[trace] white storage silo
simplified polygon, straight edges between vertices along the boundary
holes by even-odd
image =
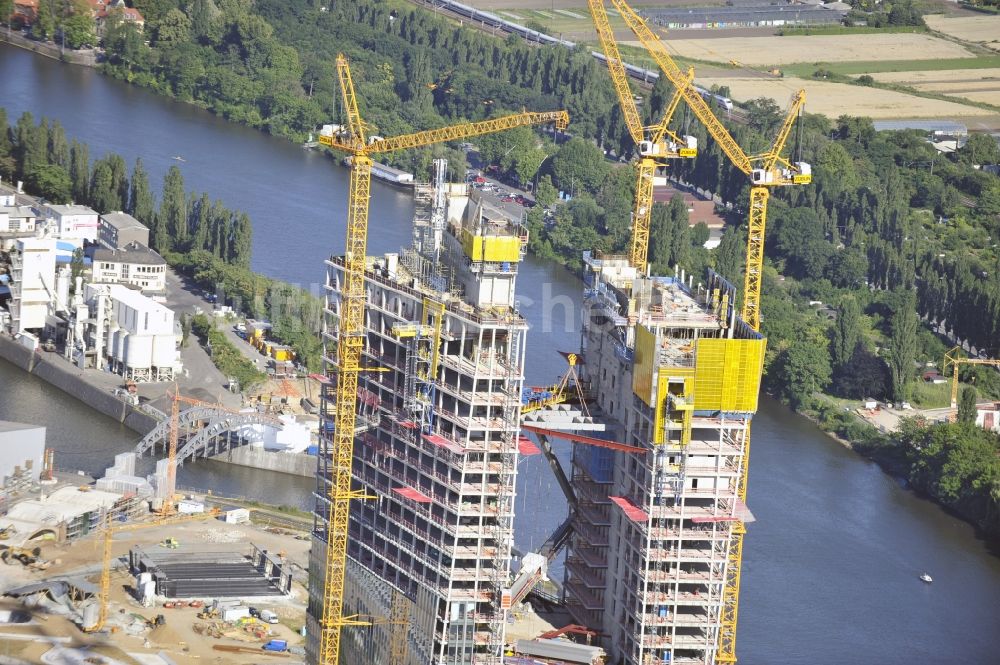
[[[131,335],[126,340],[126,345],[125,364],[130,368],[150,368],[152,365],[152,360],[153,338],[149,336]]]

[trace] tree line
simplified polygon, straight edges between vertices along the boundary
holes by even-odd
[[[298,288],[251,272],[250,267],[252,248],[252,224],[247,213],[229,210],[220,200],[213,200],[205,193],[186,192],[182,172],[173,165],[165,175],[158,203],[141,159],[137,159],[130,173],[123,157],[112,153],[91,161],[87,144],[68,139],[59,121],[42,118],[36,123],[31,113],[23,113],[12,127],[8,124],[7,111],[0,106],[0,173],[7,181],[24,180],[27,190],[55,204],[74,202],[88,206],[100,213],[125,211],[150,228],[150,246],[163,255],[169,264],[191,276],[197,283],[217,293],[237,310],[273,322],[275,338],[294,347],[300,360],[314,370],[321,365],[321,345],[317,336],[321,308],[318,298]]]
[[[172,166],[165,176],[158,206],[141,158],[136,160],[130,174],[123,156],[111,153],[90,162],[88,145],[69,139],[59,121],[42,118],[36,123],[30,112],[24,112],[13,126],[9,126],[6,110],[0,107],[0,174],[10,180],[23,179],[28,190],[55,204],[75,203],[86,205],[101,213],[125,211],[150,229],[150,247],[161,253],[205,250],[228,264],[249,268],[252,248],[252,226],[246,213],[228,210],[219,200],[211,201],[206,193],[185,192],[183,177],[178,167]]]

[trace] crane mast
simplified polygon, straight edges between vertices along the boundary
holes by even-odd
[[[595,24],[626,126],[640,156],[635,165],[637,178],[629,253],[629,264],[641,272],[645,270],[648,259],[649,234],[653,201],[653,192],[656,169],[663,165],[660,160],[674,158],[694,158],[697,154],[697,140],[693,137],[680,138],[668,130],[668,125],[683,95],[679,85],[659,122],[648,128],[643,126],[611,25],[607,20],[602,0],[589,0],[590,9],[595,18]],[[693,77],[693,72],[684,80],[683,87],[689,86]],[[671,141],[663,142],[666,135]]]
[[[358,383],[365,337],[365,289],[364,284],[371,185],[372,154],[390,152],[472,137],[518,127],[553,122],[559,130],[567,128],[569,118],[565,111],[533,113],[525,112],[474,123],[467,123],[390,138],[367,137],[364,122],[360,113],[349,64],[344,54],[337,56],[337,71],[347,123],[345,130],[340,135],[320,134],[319,143],[351,156],[351,164],[343,283],[341,284],[336,363],[336,376],[332,418],[334,427],[331,444],[331,481],[327,499],[329,503],[326,527],[325,585],[323,595],[318,659],[320,665],[338,665],[343,626],[371,624],[359,618],[343,615],[350,501],[369,497],[351,488],[351,471],[356,423]]]

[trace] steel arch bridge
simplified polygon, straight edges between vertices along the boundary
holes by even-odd
[[[252,428],[256,425],[282,426],[281,421],[273,415],[250,412],[236,412],[209,406],[194,406],[180,412],[178,418],[178,447],[176,455],[178,467],[187,459],[214,456],[231,449],[247,445],[258,439],[258,433]],[[155,455],[159,448],[165,455],[169,445],[171,422],[169,417],[163,420],[140,441],[135,450],[137,456],[141,457],[146,454]]]

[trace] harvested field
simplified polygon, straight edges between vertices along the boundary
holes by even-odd
[[[781,107],[786,107],[795,89],[805,89],[807,94],[806,111],[813,113],[821,113],[833,119],[841,115],[865,116],[877,119],[924,118],[961,116],[995,115],[990,111],[957,103],[924,98],[893,91],[820,81],[792,78],[770,80],[724,77],[716,78],[697,78],[697,83],[702,86],[725,85],[730,87],[731,97],[740,102],[762,96],[772,97]]]
[[[959,81],[968,82],[982,81],[992,79],[1000,82],[1000,68],[989,68],[987,69],[971,69],[889,72],[874,73],[870,75],[877,81],[889,83],[900,83],[917,87],[921,84],[942,83]]]
[[[976,43],[991,49],[1000,51],[1000,16],[989,16],[985,15],[956,17],[947,17],[939,15],[927,15],[924,19],[931,29],[965,41]]]
[[[737,61],[750,66],[781,65],[795,63],[869,61],[875,53],[882,60],[933,60],[949,58],[974,58],[975,54],[961,46],[940,38],[921,34],[875,34],[755,37],[675,40],[668,43],[674,53],[684,57],[720,62]],[[631,41],[626,44],[641,46],[639,42]]]
[[[964,97],[972,100],[989,104],[1000,107],[1000,87],[997,88],[989,91],[976,91],[964,93],[961,95]]]

